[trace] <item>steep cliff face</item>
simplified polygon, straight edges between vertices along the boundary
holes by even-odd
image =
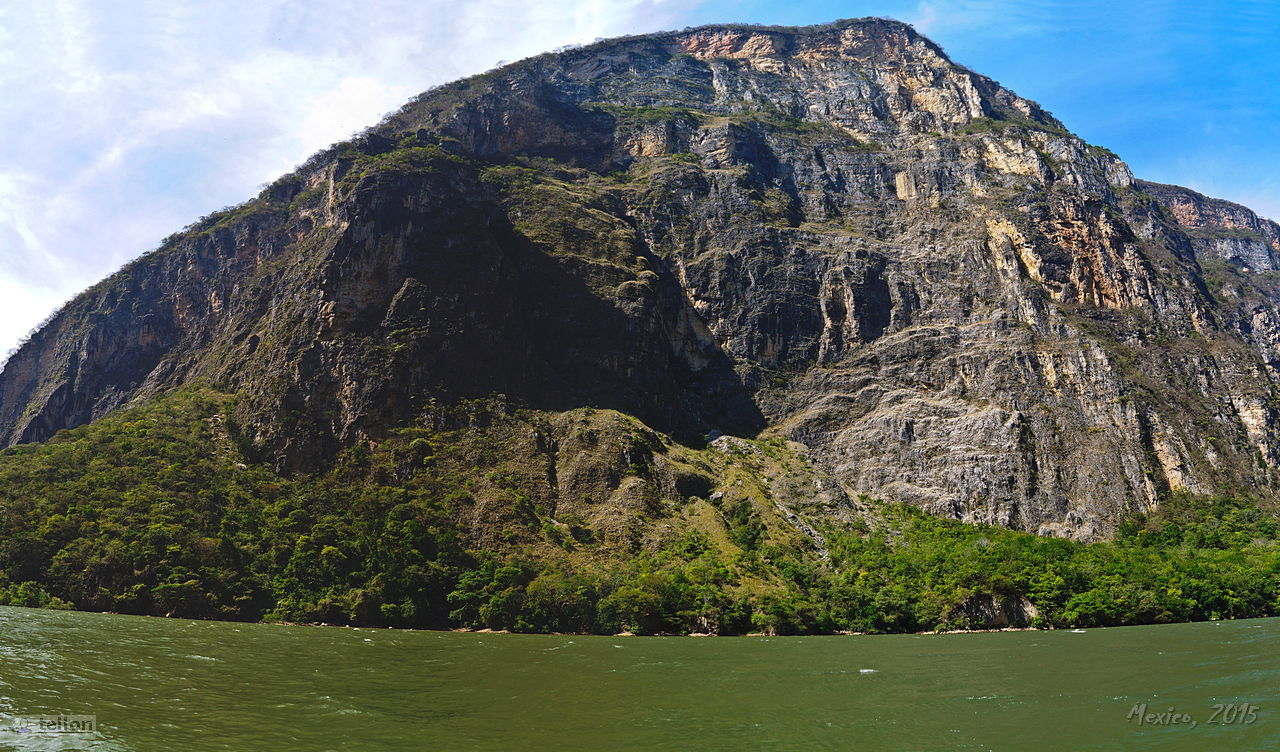
[[[1258,217],[1252,210],[1231,202],[1207,197],[1185,188],[1137,180],[1140,190],[1153,197],[1172,214],[1177,223],[1189,234],[1199,257],[1204,258],[1217,258],[1232,263],[1243,271],[1271,271],[1277,269],[1277,259],[1280,255],[1280,225],[1270,220]]]
[[[9,360],[0,379],[0,440],[33,442],[190,381],[205,381],[241,395],[236,418],[255,450],[287,470],[320,467],[338,448],[423,419],[442,402],[495,393],[552,412],[590,405],[619,409],[685,441],[773,430],[805,445],[812,460],[849,492],[909,502],[941,515],[1081,538],[1105,537],[1125,510],[1151,507],[1172,490],[1265,492],[1276,486],[1280,317],[1271,275],[1280,251],[1278,228],[1245,209],[1179,188],[1136,181],[1115,155],[1077,139],[1039,106],[952,62],[932,43],[896,21],[864,20],[800,29],[719,27],[617,40],[530,60],[428,92],[361,137],[323,152],[240,208],[212,216],[77,298]]]

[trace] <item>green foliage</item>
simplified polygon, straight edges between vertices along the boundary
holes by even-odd
[[[471,462],[485,442],[462,432],[403,429],[375,445],[356,444],[328,472],[287,478],[245,460],[225,419],[233,398],[194,388],[67,432],[42,445],[24,445],[0,452],[0,605],[90,609],[202,618],[259,619],[437,628],[460,627],[540,632],[733,633],[895,632],[985,626],[965,607],[978,597],[1030,601],[1040,626],[1069,627],[1275,615],[1280,609],[1280,516],[1270,507],[1232,497],[1172,497],[1157,512],[1125,520],[1114,543],[1085,544],[935,518],[911,508],[881,503],[866,523],[823,529],[827,554],[770,532],[769,505],[741,495],[711,504],[696,498],[683,501],[691,516],[663,520],[674,535],[624,551],[605,547],[577,515],[551,519],[513,472],[485,460],[490,470],[459,474],[449,469]],[[648,473],[655,453],[667,451],[656,435],[631,432],[617,440],[635,475]],[[471,494],[482,480],[508,505],[485,512],[505,521],[488,539],[463,526],[481,512]],[[785,441],[757,443],[763,454],[720,453],[734,467],[786,457]],[[457,406],[475,426],[480,403]],[[645,502],[647,516],[668,514],[657,499]],[[693,523],[699,504],[710,526],[703,530]]]
[[[760,517],[753,507],[751,501],[747,499],[743,499],[725,511],[725,517],[728,529],[729,538],[738,546],[744,550],[749,551],[756,549],[760,544],[765,533],[765,529]]]
[[[45,589],[35,582],[23,582],[16,584],[10,584],[0,589],[0,605],[21,607],[66,610],[73,608],[72,604],[49,594]]]
[[[234,206],[228,207],[205,216],[185,228],[180,232],[167,237],[162,243],[162,247],[174,242],[185,233],[195,237],[210,236],[219,231],[229,230],[255,218],[263,219],[279,212],[281,207],[259,198]]]
[[[1207,225],[1191,230],[1190,234],[1199,238],[1211,240],[1245,240],[1264,241],[1265,239],[1261,233],[1253,229],[1238,227],[1231,227],[1215,225]]]
[[[975,594],[1026,598],[1039,610],[1039,625],[1061,627],[1098,626],[1274,615],[1280,607],[1280,552],[1275,545],[1276,517],[1247,501],[1224,497],[1202,502],[1178,496],[1169,500],[1159,517],[1125,520],[1115,542],[1088,544],[939,519],[905,507],[885,506],[880,510],[897,535],[890,537],[883,532],[862,536],[833,531],[829,537],[835,570],[828,587],[836,622],[861,631],[921,630],[973,626],[949,609]]]
[[[855,138],[835,124],[827,121],[811,120],[797,116],[781,108],[772,101],[761,99],[748,102],[737,102],[738,109],[729,116],[733,121],[759,123],[776,132],[789,135],[794,138],[821,137],[833,138],[842,142],[843,146],[858,151],[879,151],[879,146],[873,143],[865,142]]]
[[[700,535],[693,533],[672,546],[609,565],[570,566],[562,562],[540,564],[517,558],[502,560],[491,554],[478,554],[479,566],[462,574],[448,599],[455,607],[449,618],[459,626],[532,632],[677,633],[696,631],[731,633],[747,631],[750,616],[746,604],[728,592],[735,581],[730,570]]]
[[[783,190],[776,188],[768,188],[762,192],[761,198],[757,202],[765,223],[776,226],[785,227],[796,226],[800,213],[793,198]]]
[[[621,267],[629,267],[636,256],[637,244],[634,230],[612,212],[607,193],[574,175],[571,180],[560,180],[539,169],[515,164],[486,167],[481,173],[481,180],[501,191],[510,214],[516,218],[515,229],[547,254],[569,256],[609,263]]]
[[[1115,161],[1121,161],[1118,155],[1110,149],[1099,145],[1089,145],[1086,150],[1089,155]]]
[[[39,603],[43,596],[30,593],[29,583],[80,608],[210,618],[251,619],[264,618],[423,625],[444,623],[445,573],[461,556],[446,509],[459,497],[449,481],[425,474],[403,488],[357,482],[349,463],[324,476],[285,480],[266,468],[243,463],[221,421],[230,400],[223,395],[197,389],[60,434],[45,445],[26,445],[0,452],[0,599]],[[386,473],[390,451],[371,457],[369,472]]]
[[[657,107],[629,106],[611,103],[584,103],[585,108],[607,113],[620,122],[630,124],[645,124],[676,121],[684,121],[695,125],[702,122],[707,116],[703,113],[680,107]]]
[[[996,117],[982,116],[974,118],[959,131],[963,135],[968,135],[992,132],[998,132],[1010,128],[1021,128],[1042,131],[1052,134],[1066,136],[1070,135],[1069,131],[1057,125],[1038,122],[1016,112],[1001,113]]]
[[[997,131],[1005,127],[1006,123],[987,116],[981,116],[973,119],[961,129],[961,133],[967,135]]]
[[[468,165],[467,159],[436,144],[407,140],[400,144],[381,149],[368,145],[354,144],[346,146],[337,156],[340,171],[335,186],[338,193],[348,193],[363,181],[374,180],[394,180],[404,176],[424,176],[438,173],[449,167],[455,168]]]

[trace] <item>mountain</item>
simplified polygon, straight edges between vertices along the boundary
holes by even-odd
[[[424,498],[465,491],[467,503],[440,516],[470,551],[595,541],[602,560],[660,547],[695,529],[741,554],[763,541],[788,541],[818,567],[832,555],[830,525],[878,525],[888,514],[873,499],[904,503],[941,517],[1090,542],[1127,534],[1122,526],[1171,502],[1223,493],[1264,502],[1275,493],[1279,457],[1280,227],[1235,204],[1140,180],[1110,150],[1085,143],[1042,108],[957,63],[907,25],[877,18],[802,28],[719,26],[612,40],[530,59],[424,93],[366,133],[323,151],[246,203],[204,218],[68,303],[11,356],[0,376],[0,442],[51,442],[49,450],[9,449],[14,488],[40,476],[16,459],[100,439],[139,463],[126,418],[201,394],[183,442],[213,442],[223,461],[267,474],[250,496],[324,478],[382,456],[377,483],[417,488]],[[413,487],[426,462],[454,485]],[[120,606],[65,590],[78,605]],[[1005,614],[1012,605],[964,605]]]

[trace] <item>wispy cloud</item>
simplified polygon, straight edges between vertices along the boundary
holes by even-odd
[[[908,19],[945,46],[960,61],[1043,103],[1087,139],[1116,149],[1144,178],[1185,183],[1280,218],[1274,138],[1280,108],[1268,85],[1280,72],[1274,41],[1280,33],[1280,9],[1270,0],[1208,0],[1195,6],[1170,0],[1128,4],[1105,0],[888,0],[872,4],[809,0],[781,4],[767,0],[469,0],[231,0],[203,3],[180,0],[0,2],[0,252],[0,354],[59,303],[202,214],[242,200],[313,152],[373,122],[425,88],[561,45],[700,22],[813,23],[876,12]]]
[[[250,197],[257,187],[303,161],[308,155],[371,124],[416,93],[434,85],[565,44],[680,25],[695,3],[672,0],[552,0],[536,3],[512,0],[481,0],[462,3],[439,0],[236,0],[214,4],[157,0],[111,3],[71,0],[31,3],[0,0],[0,171],[0,356],[56,305],[199,216]]]

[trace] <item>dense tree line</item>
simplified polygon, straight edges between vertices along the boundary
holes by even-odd
[[[743,505],[722,508],[726,544],[692,529],[657,549],[591,554],[591,544],[531,547],[515,544],[478,551],[458,520],[470,501],[466,478],[432,470],[432,456],[446,450],[450,436],[419,429],[403,431],[373,449],[363,446],[344,454],[329,473],[288,478],[244,459],[222,418],[228,397],[193,389],[59,435],[49,442],[0,451],[0,604],[241,620],[276,620],[411,627],[614,633],[891,632],[978,627],[964,605],[979,595],[1032,603],[1035,626],[1077,627],[1275,615],[1280,609],[1280,551],[1275,510],[1233,497],[1168,499],[1156,516],[1125,521],[1115,542],[1086,544],[940,519],[890,503],[878,506],[874,524],[826,529],[827,555],[773,540]]]

